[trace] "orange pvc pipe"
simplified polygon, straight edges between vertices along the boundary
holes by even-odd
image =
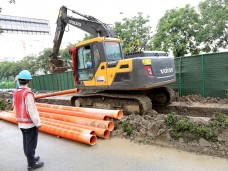
[[[48,97],[57,96],[62,95],[75,93],[79,93],[81,91],[78,89],[68,89],[70,90],[65,90],[52,93],[42,94],[44,95],[39,95],[35,96],[35,100],[36,99]]]
[[[54,120],[52,121],[46,121],[41,118],[41,125],[46,124],[44,125],[53,126],[60,128],[66,129],[70,131],[70,130],[85,134],[97,135],[95,133],[95,131],[81,128],[79,128],[75,127],[77,126],[70,126],[58,123]]]
[[[111,118],[118,119],[120,120],[123,116],[123,111],[121,110],[115,110],[99,109],[90,108],[78,107],[68,106],[60,105],[56,105],[44,103],[36,103],[36,106],[43,107],[51,108],[56,109],[68,110],[73,111],[81,112],[90,113],[98,115],[102,115],[100,114],[107,116]]]
[[[80,128],[91,130],[93,130],[95,132],[96,136],[106,139],[109,138],[110,134],[110,131],[107,129],[105,129],[94,127],[84,125],[80,125],[75,123],[68,122],[52,119],[43,117],[39,117],[41,118],[41,121],[45,121],[54,122],[57,124],[68,125],[66,126],[71,126],[75,127]]]
[[[75,116],[79,117],[88,118],[100,120],[108,120],[108,117],[104,115],[96,115],[88,113],[84,113],[80,112],[70,111],[58,109],[54,109],[45,107],[37,107],[38,111],[41,112],[45,112],[57,114],[67,115],[71,116]]]
[[[55,126],[51,126],[46,124],[42,124],[41,128],[39,130],[43,132],[44,132],[58,136],[69,139],[79,142],[91,145],[95,145],[97,140],[96,136],[90,134],[86,134],[71,130],[69,130],[61,128]],[[17,123],[16,121],[16,117],[11,114],[10,114],[6,112],[0,112],[0,118],[10,122]]]
[[[4,112],[0,112],[0,118],[7,121],[14,123],[17,123],[16,118],[16,117],[11,114],[12,113]]]
[[[43,117],[40,117],[41,121],[45,121],[54,122],[57,124],[67,125],[68,126],[72,126],[74,127],[86,129],[95,131],[96,136],[106,139],[109,138],[110,134],[110,131],[107,129],[100,128],[91,126],[76,124],[76,123],[67,122],[59,120],[52,119]],[[9,111],[11,115],[11,112],[15,117],[15,115],[14,111]]]
[[[4,113],[6,113],[13,116],[17,116],[16,115],[15,111],[11,110],[13,111],[8,111]]]
[[[50,119],[55,119],[63,121],[76,123],[78,124],[90,126],[95,127],[106,129],[109,129],[107,130],[112,131],[114,128],[114,122],[110,121],[99,120],[84,118],[72,116],[68,116],[64,115],[50,113],[44,112],[39,112],[41,117],[52,118]]]
[[[50,125],[43,124],[39,130],[43,132],[44,132],[58,136],[69,139],[79,142],[91,145],[95,145],[97,140],[96,136],[90,134],[86,134],[80,133],[79,132],[65,129],[54,126],[50,126]]]

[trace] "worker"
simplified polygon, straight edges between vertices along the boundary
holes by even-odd
[[[92,68],[92,62],[88,60],[86,63],[86,64],[85,68],[89,68],[88,69]]]
[[[18,76],[18,74],[15,78],[14,83],[15,81],[16,89],[18,89],[20,85],[19,83]]]
[[[38,136],[38,130],[41,126],[41,122],[40,119],[39,114],[35,105],[35,101],[33,93],[29,87],[29,85],[32,79],[31,73],[27,70],[22,70],[18,75],[18,79],[20,84],[20,88],[15,91],[14,96],[14,109],[15,109],[18,126],[21,130],[23,137],[23,145],[24,153],[27,158],[28,166],[28,170],[33,170],[41,167],[45,164],[43,162],[39,162],[40,157],[38,156],[35,157],[35,151],[37,146]]]

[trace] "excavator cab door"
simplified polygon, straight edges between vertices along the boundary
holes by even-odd
[[[92,80],[93,78],[94,73],[92,56],[92,52],[89,44],[85,46],[79,47],[77,55],[77,62],[78,76],[78,80],[81,81],[85,81]]]
[[[101,53],[99,51],[99,46],[97,44],[93,44],[93,51],[94,63],[94,67],[96,72],[94,76],[95,81],[95,85],[98,86],[106,86],[108,84],[107,75],[107,63],[103,61],[106,61],[104,60],[106,59],[102,59]],[[104,58],[104,56],[102,57]]]
[[[108,84],[104,81],[107,76],[106,71],[106,63],[102,64],[104,65],[100,65],[101,63],[101,57],[98,48],[96,44],[89,44],[84,46],[78,47],[77,56],[77,75],[79,86],[87,86],[85,87],[100,85],[104,85]]]

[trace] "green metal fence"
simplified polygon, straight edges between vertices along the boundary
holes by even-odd
[[[30,85],[32,89],[37,90],[52,91],[56,91],[70,89],[74,88],[74,86],[72,72],[70,71],[71,72],[67,72],[56,74],[52,74],[36,76],[33,76],[33,78]]]
[[[197,56],[181,57],[175,59],[176,74],[177,80],[176,82],[170,85],[174,89],[179,92],[180,96],[187,95],[195,94],[200,95],[206,97],[215,97],[226,98],[228,90],[228,52],[224,52],[222,53],[217,53],[198,55]],[[72,72],[64,72],[66,73],[44,75],[38,76],[34,76],[31,85],[32,88],[36,90],[44,90],[49,91],[64,90],[74,88]]]
[[[187,95],[195,94],[200,95],[204,97],[215,97],[226,98],[228,89],[228,52],[219,53],[207,54],[200,55],[187,57],[180,57],[175,59],[176,73],[177,81],[173,84],[170,86],[179,92],[180,96]]]

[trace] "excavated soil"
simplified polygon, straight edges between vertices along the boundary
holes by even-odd
[[[173,103],[167,106],[154,106],[154,110],[145,113],[140,115],[131,114],[122,116],[124,117],[119,121],[115,120],[115,129],[111,132],[111,137],[115,136],[125,138],[137,143],[148,144],[156,144],[162,146],[174,148],[186,151],[215,156],[226,158],[228,158],[228,126],[223,125],[217,129],[218,135],[215,139],[211,140],[204,137],[184,133],[182,137],[177,138],[173,138],[171,134],[171,127],[166,124],[167,113],[176,112],[175,118],[180,119],[189,119],[196,122],[200,125],[207,126],[214,121],[215,115],[217,113],[221,113],[228,114],[227,103],[228,105],[228,99],[210,98],[205,98],[195,95],[190,96],[186,96],[179,98]],[[38,102],[44,102],[53,104],[70,105],[69,98],[62,98],[60,96],[52,99],[38,100]],[[5,110],[11,110],[11,106],[12,92],[0,92],[0,99],[5,99]]]

